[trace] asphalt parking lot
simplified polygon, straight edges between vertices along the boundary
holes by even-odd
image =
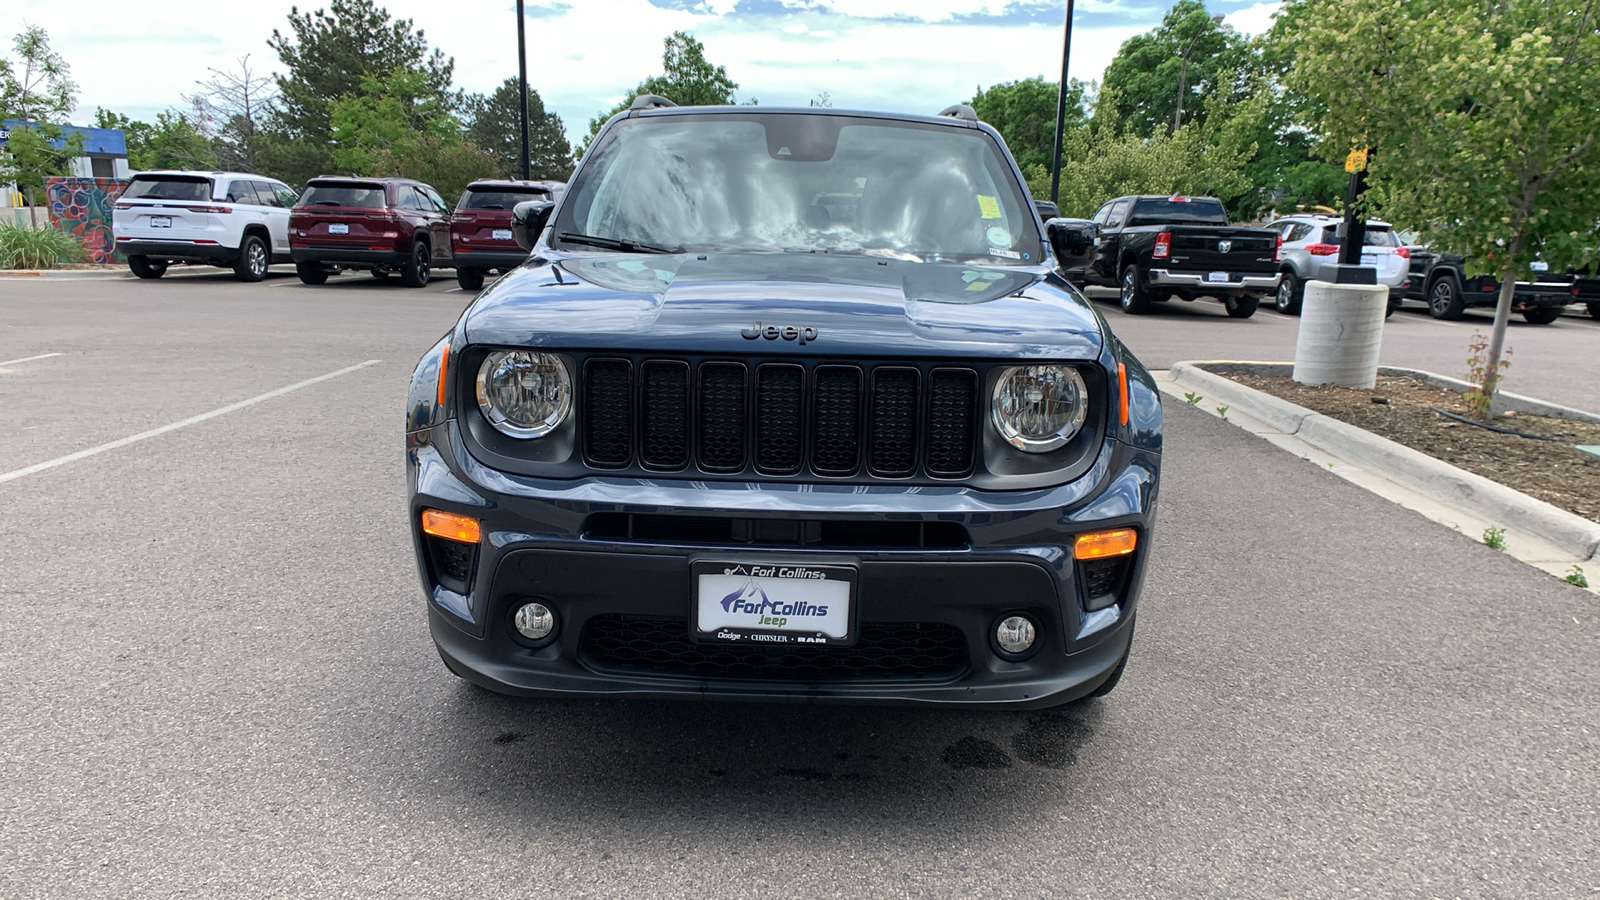
[[[511,700],[473,690],[444,671],[429,641],[404,518],[403,401],[410,368],[468,301],[448,278],[417,291],[352,275],[313,289],[288,276],[244,286],[221,274],[134,280],[0,281],[0,627],[0,897],[202,896],[1123,897],[1590,897],[1600,884],[1600,600],[1374,496],[1196,410],[1169,403],[1166,464],[1155,552],[1128,674],[1110,698],[1040,713]],[[1204,301],[1135,320],[1102,303],[1110,323],[1154,367],[1185,358],[1289,358],[1295,330],[1270,310],[1239,323]],[[1569,316],[1552,327],[1514,326],[1510,389],[1597,409],[1597,326]],[[1386,333],[1385,361],[1461,374],[1469,328],[1402,311]]]

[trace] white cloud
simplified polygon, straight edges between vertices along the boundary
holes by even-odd
[[[1225,16],[1224,23],[1232,27],[1243,34],[1249,36],[1263,34],[1272,27],[1274,15],[1282,9],[1283,2],[1277,0],[1277,2],[1259,2],[1246,8],[1235,11]]]

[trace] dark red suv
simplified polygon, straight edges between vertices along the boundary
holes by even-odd
[[[427,284],[433,266],[453,267],[449,244],[449,208],[430,185],[404,178],[321,177],[312,179],[290,215],[290,252],[302,282],[319,285],[342,269],[367,269],[378,279],[398,271],[403,284],[416,288]]]
[[[518,246],[512,237],[512,210],[518,202],[554,200],[564,188],[564,183],[551,181],[480,180],[469,184],[459,201],[450,222],[451,244],[458,281],[462,289],[475,291],[481,289],[486,274],[492,271],[503,273],[517,267],[528,258],[528,252]]]

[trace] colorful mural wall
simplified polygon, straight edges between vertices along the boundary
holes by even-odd
[[[95,263],[116,263],[117,259],[112,228],[112,211],[114,202],[130,182],[125,179],[103,178],[53,177],[46,179],[46,196],[51,221],[64,232],[77,238],[84,247],[85,261]]]

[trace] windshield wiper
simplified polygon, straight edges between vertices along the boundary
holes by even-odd
[[[571,232],[562,232],[557,234],[557,240],[564,243],[586,245],[628,252],[666,254],[674,254],[684,252],[680,249],[675,249],[624,239],[619,239],[588,235]]]

